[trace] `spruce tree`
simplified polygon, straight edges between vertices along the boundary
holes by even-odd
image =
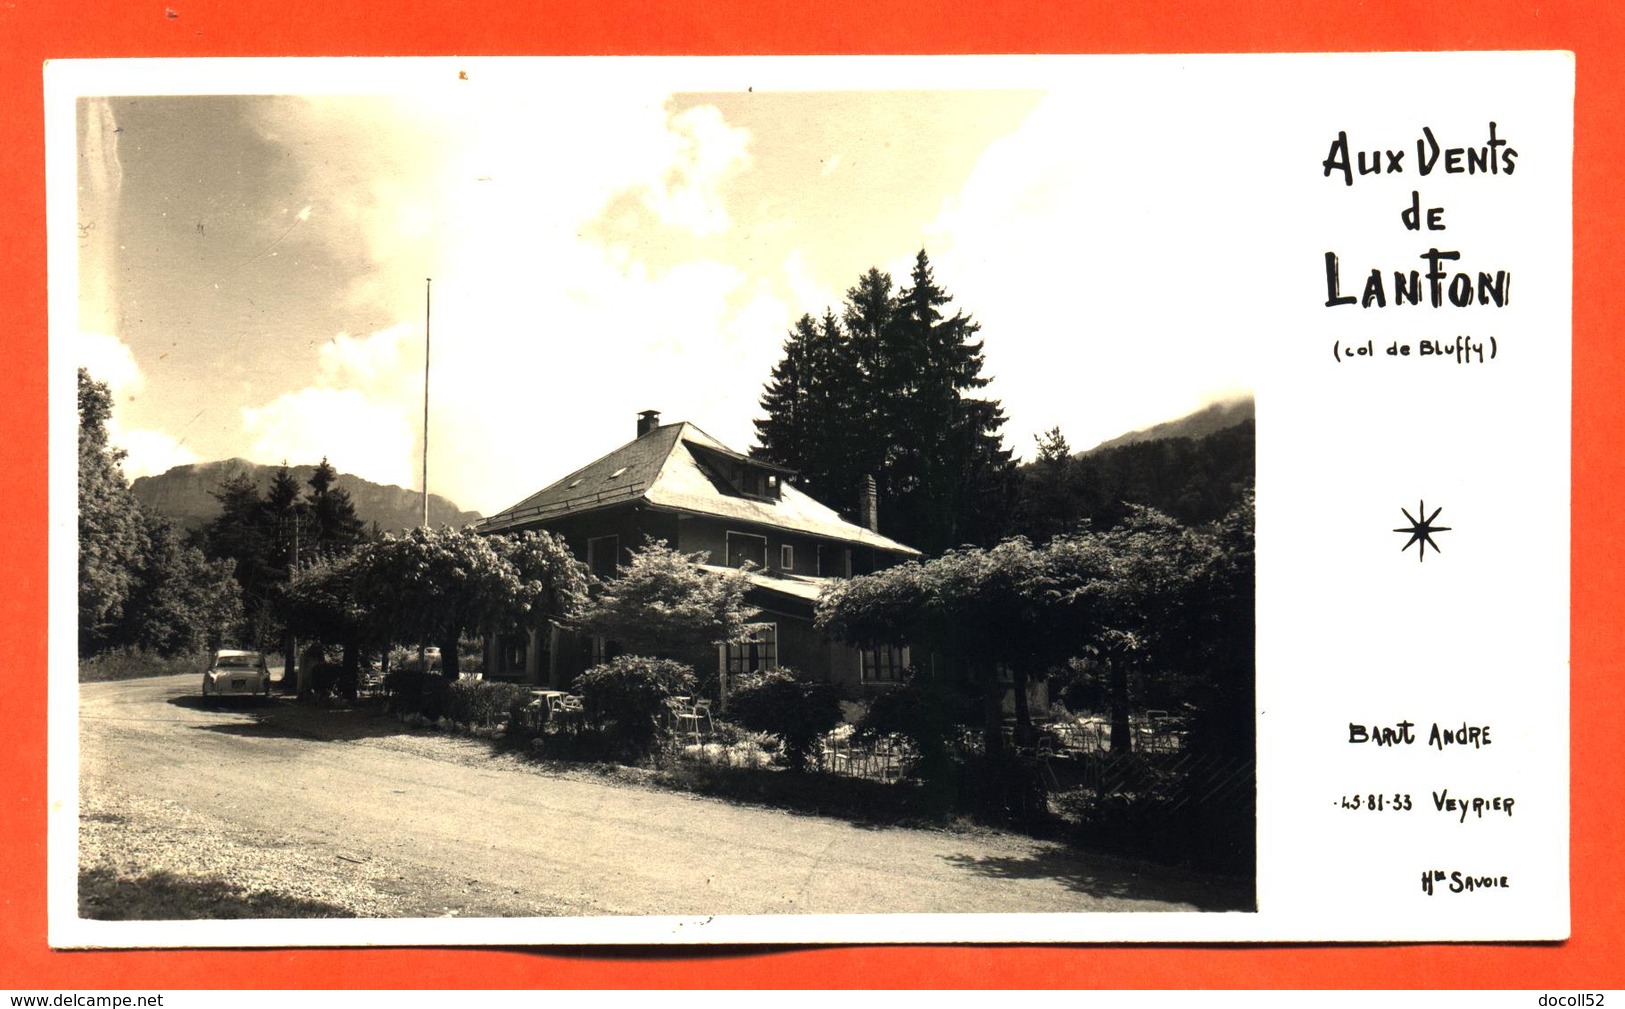
[[[206,531],[207,554],[210,559],[231,561],[235,565],[233,574],[242,591],[242,608],[246,624],[237,643],[244,647],[258,647],[273,638],[277,623],[272,612],[273,596],[277,586],[286,580],[288,560],[280,551],[263,496],[253,478],[246,472],[238,472],[222,482],[212,494],[221,505],[221,511],[210,523]]]
[[[318,555],[332,557],[346,553],[366,540],[366,523],[357,517],[353,501],[348,491],[338,485],[338,473],[325,456],[308,481],[311,489],[309,504],[313,530],[313,548]]]
[[[816,473],[814,441],[823,418],[819,416],[813,393],[817,380],[813,373],[812,362],[819,336],[816,322],[811,315],[802,315],[784,344],[784,356],[772,371],[759,403],[766,416],[755,421],[758,445],[752,453],[767,461],[799,469],[802,488],[817,496],[822,474]]]
[[[947,317],[942,310],[953,300],[936,282],[924,249],[918,253],[908,286],[899,293],[882,340],[883,353],[879,375],[890,421],[885,427],[892,441],[888,482],[894,498],[881,509],[882,527],[932,555],[965,543],[989,543],[1003,533],[1014,486],[1014,466],[999,434],[1005,419],[998,402],[967,395],[986,386],[980,326],[960,310]]]
[[[876,477],[882,532],[933,554],[964,542],[991,543],[1006,531],[1015,485],[1015,468],[999,434],[1005,418],[997,402],[969,395],[986,386],[979,326],[961,311],[943,315],[952,298],[935,283],[927,255],[920,251],[907,288],[895,290],[890,275],[872,267],[847,292],[841,320],[828,311],[820,325],[806,315],[796,325],[760,402],[767,418],[757,422],[761,457],[798,470],[800,487],[850,516],[866,475]]]

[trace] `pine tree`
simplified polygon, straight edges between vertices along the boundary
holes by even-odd
[[[876,472],[880,459],[871,449],[872,413],[856,345],[830,310],[819,320],[803,315],[785,343],[784,357],[774,369],[759,403],[767,417],[756,421],[759,445],[753,455],[796,470],[798,488],[843,512],[854,513],[863,475]]]
[[[997,402],[966,395],[986,386],[978,325],[963,313],[942,314],[952,298],[935,283],[927,255],[921,250],[907,288],[897,292],[889,275],[873,267],[848,291],[840,322],[827,311],[821,325],[804,315],[786,343],[784,358],[773,372],[760,404],[767,418],[757,422],[761,456],[798,470],[801,489],[851,515],[865,477],[874,475],[881,500],[880,528],[888,535],[934,554],[962,542],[991,543],[1006,531],[1015,485],[1014,465],[998,434],[1005,418]]]
[[[296,571],[311,554],[309,508],[301,498],[301,487],[285,461],[273,474],[262,503],[268,533],[272,542],[268,544],[267,564],[273,566],[279,562]]]
[[[242,591],[242,607],[246,624],[239,640],[246,647],[257,647],[273,638],[277,624],[272,611],[275,587],[286,579],[288,558],[279,554],[274,528],[270,525],[265,501],[252,477],[245,472],[238,472],[224,481],[212,494],[221,505],[221,512],[208,524],[206,536],[206,552],[209,559],[231,561],[234,565],[233,574]]]
[[[1082,503],[1073,484],[1077,463],[1072,457],[1071,446],[1057,425],[1043,434],[1034,436],[1036,451],[1035,460],[1021,472],[1018,482],[1018,500],[1016,510],[1016,527],[1018,532],[1039,543],[1045,543],[1056,535],[1073,530],[1083,515]]]
[[[999,435],[1005,418],[998,402],[966,395],[986,386],[982,341],[975,339],[981,327],[958,309],[950,318],[941,311],[953,300],[935,281],[927,255],[920,250],[908,286],[897,295],[893,314],[883,332],[883,357],[878,373],[891,422],[885,427],[893,442],[889,485],[894,497],[881,512],[882,526],[913,537],[912,544],[932,555],[967,542],[989,542],[1002,534],[1011,501],[1015,466]]]
[[[332,557],[347,553],[366,540],[366,523],[357,517],[355,507],[349,492],[337,484],[338,473],[325,456],[308,481],[311,489],[309,505],[313,529],[313,548],[319,555]]]
[[[759,403],[766,416],[755,421],[758,445],[753,454],[765,460],[782,465],[801,468],[801,487],[816,496],[823,475],[815,472],[814,443],[822,417],[817,416],[813,362],[819,335],[816,322],[811,315],[802,315],[784,344],[784,356],[773,369]]]

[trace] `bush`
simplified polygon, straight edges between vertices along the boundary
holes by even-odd
[[[875,695],[855,730],[860,739],[870,740],[894,734],[908,741],[917,758],[912,772],[920,779],[952,789],[960,767],[954,759],[952,743],[960,737],[964,726],[975,723],[980,718],[974,698],[950,685],[931,683],[911,683]]]
[[[668,698],[691,692],[695,683],[692,668],[671,660],[622,655],[607,663],[589,669],[578,678],[575,689],[582,695],[585,718],[595,727],[607,731],[630,757],[642,759],[651,752],[664,728]]]
[[[419,715],[432,724],[441,721],[473,727],[492,728],[512,719],[514,712],[521,710],[531,699],[528,689],[516,684],[467,680],[449,680],[438,673],[425,673],[416,669],[397,669],[390,672],[385,680],[390,710],[402,715]]]
[[[209,653],[192,654],[166,658],[138,648],[127,647],[103,652],[79,662],[79,682],[92,682],[195,673],[200,676],[209,663]]]
[[[494,727],[509,719],[513,710],[529,703],[531,698],[528,688],[516,684],[470,680],[460,680],[449,683],[444,714],[453,721],[473,726]]]
[[[744,727],[778,736],[782,743],[789,769],[803,771],[818,739],[842,721],[838,692],[831,684],[799,679],[791,670],[781,669],[745,679],[729,696],[728,717]]]
[[[451,683],[438,673],[428,673],[414,669],[393,669],[385,678],[385,688],[388,695],[388,709],[396,713],[421,715],[432,721],[446,714]]]

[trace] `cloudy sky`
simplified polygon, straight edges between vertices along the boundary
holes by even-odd
[[[1078,449],[1250,388],[1247,361],[1214,328],[1207,292],[1226,282],[1207,239],[1189,240],[1192,217],[1232,214],[1188,157],[1223,133],[1222,100],[1178,88],[1125,103],[1104,78],[1067,86],[918,90],[686,90],[649,74],[599,74],[579,88],[478,87],[475,81],[399,95],[91,97],[78,102],[79,360],[116,391],[115,433],[131,478],[184,462],[242,456],[262,463],[332,461],[341,469],[379,482],[418,487],[426,278],[433,278],[430,489],[472,509],[495,512],[631,437],[636,411],[658,408],[666,421],[689,419],[740,451],[750,447],[761,388],[796,317],[836,307],[861,273],[875,265],[904,282],[917,249],[930,253],[938,280],[982,326],[992,393],[1006,405],[1006,444],[1030,457],[1034,434],[1057,424]]]

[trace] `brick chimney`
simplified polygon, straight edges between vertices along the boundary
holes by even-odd
[[[660,426],[659,422],[660,414],[657,410],[644,410],[638,414],[637,429],[637,436],[640,438]]]
[[[860,490],[858,508],[858,522],[872,532],[878,532],[878,498],[876,481],[872,475],[865,475]]]

